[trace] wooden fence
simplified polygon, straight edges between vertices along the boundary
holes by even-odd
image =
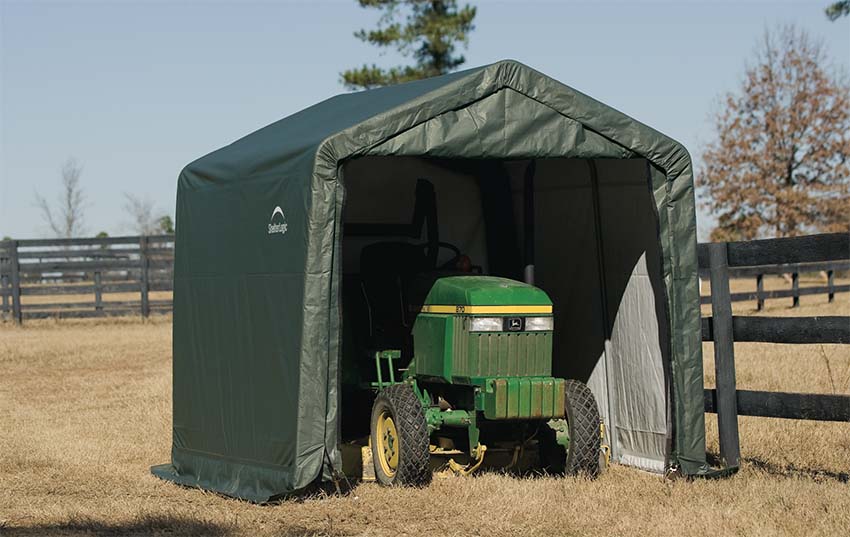
[[[705,411],[718,414],[721,456],[727,466],[739,466],[740,455],[737,415],[814,420],[850,421],[850,396],[736,390],[734,342],[765,342],[783,344],[837,343],[850,345],[850,317],[740,317],[731,315],[732,300],[759,300],[789,296],[799,305],[799,295],[829,292],[831,302],[834,293],[850,290],[848,285],[834,285],[833,274],[850,266],[850,237],[846,234],[827,234],[784,239],[774,239],[744,242],[699,244],[699,270],[710,277],[712,316],[702,319],[702,340],[714,342],[716,389],[705,390]],[[52,317],[86,317],[137,314],[146,317],[152,313],[172,311],[172,299],[150,300],[150,292],[173,290],[173,236],[29,240],[0,241],[0,315],[20,323],[25,319]],[[760,283],[764,274],[789,273],[795,274],[793,289],[764,292],[760,285],[755,293],[730,293],[729,276],[755,276]],[[828,285],[823,288],[798,288],[798,273],[822,270],[830,274]],[[105,300],[104,296],[113,293],[138,293],[138,300]],[[35,296],[50,297],[47,301],[21,299]],[[90,302],[78,297],[91,295]],[[77,295],[74,300],[60,299]]]
[[[742,267],[747,267],[745,274],[769,274],[765,267],[804,265],[806,271],[812,266],[835,266],[832,262],[850,262],[850,234],[825,234],[783,239],[773,239],[743,242],[699,244],[699,269],[707,269],[710,277],[712,316],[702,319],[702,340],[714,342],[716,389],[705,389],[705,411],[717,413],[721,458],[727,467],[738,467],[740,460],[738,415],[829,421],[850,421],[850,396],[736,390],[734,342],[764,342],[782,344],[850,344],[850,317],[741,317],[732,315],[731,304],[733,298],[729,284],[730,274]]]
[[[149,293],[160,291],[173,291],[173,236],[158,236],[99,238],[12,240],[0,242],[0,316],[20,323],[26,319],[53,317],[92,317],[137,314],[146,317],[151,314],[171,311],[172,299],[152,300]],[[109,294],[124,294],[117,300],[109,300]],[[138,298],[127,300],[127,293],[138,294]]]
[[[828,302],[833,302],[836,293],[845,292],[850,292],[850,284],[835,285],[835,273],[850,271],[850,262],[844,261],[831,261],[833,262],[815,263],[779,264],[771,266],[745,267],[730,267],[729,274],[731,279],[755,278],[756,287],[755,291],[731,293],[731,302],[746,301],[756,301],[757,310],[762,311],[765,299],[792,298],[791,307],[798,307],[800,303],[800,297],[805,295],[828,294]],[[791,275],[791,288],[778,290],[764,290],[764,275]],[[799,283],[799,277],[801,273],[825,273],[827,280],[826,285],[800,288]],[[700,277],[707,280],[709,272],[707,267],[700,269]],[[711,304],[711,296],[702,296],[700,304]]]

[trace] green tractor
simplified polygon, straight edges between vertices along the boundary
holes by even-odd
[[[541,466],[548,471],[596,477],[600,470],[602,425],[594,396],[582,381],[552,377],[552,362],[554,322],[552,302],[544,291],[531,284],[500,277],[482,275],[459,249],[436,238],[435,210],[427,208],[434,195],[427,181],[421,181],[417,189],[417,208],[409,234],[416,237],[426,222],[428,240],[423,246],[406,242],[378,242],[362,249],[359,293],[365,302],[364,314],[349,317],[348,325],[368,334],[369,357],[374,359],[374,377],[365,384],[376,393],[371,410],[370,443],[376,481],[386,485],[423,486],[431,481],[431,455],[465,455],[465,465],[449,460],[450,468],[465,475],[481,466],[490,443],[492,451],[507,451],[511,467],[526,447],[536,448]],[[452,249],[453,258],[437,266],[437,250]],[[361,235],[374,235],[377,227],[373,225]],[[358,234],[358,226],[351,226],[347,233]]]

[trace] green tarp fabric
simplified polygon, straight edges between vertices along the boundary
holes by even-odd
[[[178,177],[173,344],[173,462],[151,469],[162,478],[257,502],[296,491],[342,467],[337,445],[340,344],[341,217],[345,191],[342,165],[350,158],[371,155],[512,159],[572,157],[581,158],[644,158],[649,161],[657,210],[671,338],[673,445],[667,461],[687,474],[705,473],[705,435],[693,176],[690,156],[679,143],[609,107],[518,62],[503,62],[422,81],[334,97],[257,131],[188,165]]]

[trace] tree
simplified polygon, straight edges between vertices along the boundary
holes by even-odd
[[[129,193],[124,194],[125,199],[124,208],[126,213],[131,219],[128,225],[134,232],[140,235],[153,235],[157,233],[159,229],[159,216],[155,212],[155,204],[150,198],[137,196]]]
[[[162,215],[158,220],[158,232],[169,235],[173,235],[175,232],[173,221],[170,215]]]
[[[826,15],[832,22],[843,16],[850,15],[850,0],[843,0],[832,3],[825,10]]]
[[[174,228],[173,221],[170,215],[161,213],[156,211],[154,202],[150,198],[136,196],[128,193],[124,193],[125,201],[124,208],[126,212],[130,216],[132,220],[128,225],[133,231],[140,235],[169,234],[174,234]]]
[[[80,184],[80,179],[82,167],[75,158],[71,157],[61,166],[61,175],[62,191],[58,197],[56,207],[52,207],[45,197],[36,192],[35,197],[36,206],[40,209],[44,220],[54,236],[61,238],[69,238],[82,235],[84,231],[84,222],[85,196]]]
[[[774,34],[767,30],[757,52],[755,64],[747,67],[740,91],[726,95],[722,106],[715,116],[716,139],[704,150],[700,189],[706,197],[704,204],[717,218],[718,226],[712,233],[712,240],[747,240],[762,236],[791,236],[808,232],[848,231],[848,196],[850,189],[850,88],[845,78],[828,73],[823,46],[792,26],[783,28]]]
[[[106,231],[99,231],[95,236],[95,238],[102,239],[110,237]],[[100,247],[101,250],[109,250],[110,248],[111,247],[107,244],[101,244]]]
[[[469,33],[474,29],[473,21],[477,9],[467,4],[459,9],[456,0],[358,0],[361,7],[379,9],[383,11],[376,30],[361,30],[353,34],[360,40],[382,48],[393,46],[406,57],[413,56],[414,65],[383,69],[374,64],[341,72],[342,81],[348,89],[365,89],[437,76],[453,71],[465,62],[465,56],[456,54],[457,45],[467,46]]]

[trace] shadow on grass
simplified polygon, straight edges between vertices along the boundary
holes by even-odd
[[[49,523],[39,523],[28,525],[13,522],[8,525],[0,525],[0,536],[23,537],[51,535],[87,535],[99,537],[104,536],[169,535],[202,535],[214,537],[231,535],[236,528],[231,525],[224,525],[196,519],[165,516],[143,516],[133,520],[113,523],[82,517],[75,517],[63,522]]]
[[[786,465],[781,465],[756,457],[742,457],[741,462],[769,475],[784,477],[799,477],[808,478],[817,481],[824,481],[833,480],[842,483],[850,483],[850,473],[833,471],[819,468],[801,468],[792,464]],[[722,466],[722,461],[717,453],[707,453],[707,460],[710,465],[715,466]]]
[[[321,482],[318,479],[306,487],[297,491],[272,497],[267,501],[258,503],[257,505],[272,506],[277,506],[288,503],[301,503],[333,497],[341,497],[356,496],[355,489],[361,484],[360,480],[353,478],[344,478],[335,482]],[[231,500],[240,501],[226,496],[222,496]]]
[[[202,535],[214,537],[224,537],[233,533],[236,526],[195,519],[167,516],[144,516],[128,521],[111,523],[84,517],[75,517],[63,522],[49,523],[38,523],[30,525],[15,523],[8,525],[0,525],[0,536],[23,537],[53,535],[83,535],[99,537],[112,536],[171,535]]]
[[[165,535],[216,537],[226,537],[240,533],[252,535],[251,528],[243,527],[240,532],[235,523],[220,523],[190,518],[167,516],[143,516],[130,521],[111,523],[83,517],[72,518],[65,522],[25,525],[18,523],[4,523],[0,520],[0,536],[5,537],[68,536],[83,535],[89,537],[115,537]],[[302,526],[280,527],[274,535],[281,537],[342,537],[348,534],[328,530],[312,530]]]
[[[828,470],[816,468],[799,468],[794,465],[781,466],[758,458],[750,457],[742,460],[757,469],[771,475],[801,477],[805,477],[810,478],[816,481],[833,480],[843,483],[850,483],[850,474],[843,472],[836,472]]]

